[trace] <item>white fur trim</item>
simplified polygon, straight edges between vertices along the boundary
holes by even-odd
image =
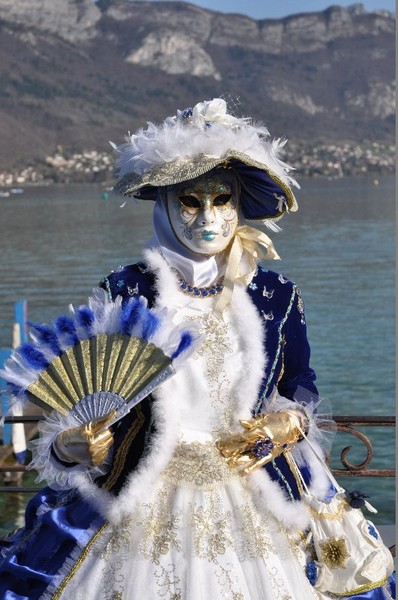
[[[259,390],[266,365],[266,357],[264,351],[264,331],[260,316],[245,289],[237,284],[234,289],[230,308],[231,314],[231,320],[237,328],[241,340],[244,366],[245,377],[240,386],[231,391],[238,401],[235,417],[235,424],[239,426],[239,419],[247,419],[251,417],[251,411],[257,402]],[[175,275],[159,251],[153,250],[146,250],[144,256],[151,269],[155,273],[158,283],[158,296],[156,302],[157,306],[169,306],[176,308],[184,306],[187,298],[179,289]],[[206,300],[201,299],[200,302],[212,302],[212,299]]]
[[[250,489],[252,490],[254,501],[259,511],[263,513],[270,513],[288,529],[305,529],[308,525],[310,520],[308,511],[305,504],[300,501],[291,501],[282,489],[277,482],[273,481],[267,472],[263,468],[251,474],[248,481]]]
[[[235,416],[235,424],[239,426],[239,419],[247,419],[252,417],[252,409],[256,406],[261,383],[265,370],[267,362],[267,358],[264,351],[264,329],[259,315],[246,290],[239,285],[236,284],[231,304],[231,318],[238,329],[241,339],[243,355],[245,377],[240,386],[235,388],[234,393],[238,401]]]
[[[165,306],[171,307],[174,309],[184,306],[184,295],[179,291],[177,279],[175,274],[168,265],[166,261],[159,250],[151,249],[144,250],[144,258],[150,269],[155,274],[156,280],[156,287],[157,291],[156,304],[158,307]]]

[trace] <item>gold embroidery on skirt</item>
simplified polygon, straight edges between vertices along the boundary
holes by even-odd
[[[58,600],[63,592],[65,588],[82,564],[89,553],[92,546],[107,527],[110,524],[107,522],[102,525],[89,542],[86,546],[73,566],[71,570],[67,576],[63,580],[57,590],[52,596],[51,600]]]

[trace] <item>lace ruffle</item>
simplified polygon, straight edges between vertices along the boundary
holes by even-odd
[[[336,425],[332,418],[331,406],[328,400],[320,398],[304,388],[299,387],[296,391],[293,401],[279,395],[276,391],[271,397],[263,412],[277,412],[288,409],[293,410],[298,410],[304,414],[308,422],[308,428],[306,436],[313,446],[317,448],[320,455],[324,457],[330,452],[336,431]],[[300,466],[308,462],[308,448],[300,443],[293,449],[292,453],[298,465]]]
[[[67,466],[63,463],[59,462],[52,452],[52,446],[55,439],[59,433],[68,429],[80,426],[81,424],[73,414],[63,415],[54,411],[39,423],[39,438],[30,442],[28,446],[32,453],[32,460],[28,468],[38,472],[38,476],[35,481],[38,482],[45,481],[48,485],[54,489],[69,489],[77,486],[82,477],[92,481],[102,475],[106,474],[109,469],[111,461],[111,452],[108,456],[105,462],[100,466],[92,467],[88,467],[84,465],[77,465]]]

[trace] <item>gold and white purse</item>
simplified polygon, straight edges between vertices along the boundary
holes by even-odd
[[[307,443],[323,467],[329,479],[337,491],[330,502],[318,499],[310,493],[302,477],[303,488],[302,501],[306,504],[311,516],[310,528],[306,541],[307,547],[312,555],[312,559],[307,565],[307,575],[315,588],[321,592],[328,592],[341,597],[362,593],[385,585],[394,570],[393,558],[373,523],[365,518],[361,508],[354,508],[349,504],[350,496],[338,483],[307,437],[302,443]],[[378,512],[366,501],[362,502],[370,512]]]

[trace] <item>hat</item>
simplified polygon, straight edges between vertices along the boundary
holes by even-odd
[[[111,144],[119,156],[116,163],[119,173],[119,180],[114,187],[114,191],[125,196],[132,196],[145,200],[156,200],[158,188],[173,185],[194,179],[220,167],[233,170],[239,182],[241,190],[240,205],[245,219],[278,220],[285,212],[298,210],[297,202],[290,187],[299,185],[289,174],[291,168],[280,159],[286,140],[271,140],[268,130],[261,124],[254,124],[251,118],[238,118],[228,113],[225,99],[217,98],[210,101],[201,102],[190,108],[177,112],[177,116],[167,117],[160,126],[149,122],[147,129],[141,129],[129,136],[127,142],[118,146]]]

